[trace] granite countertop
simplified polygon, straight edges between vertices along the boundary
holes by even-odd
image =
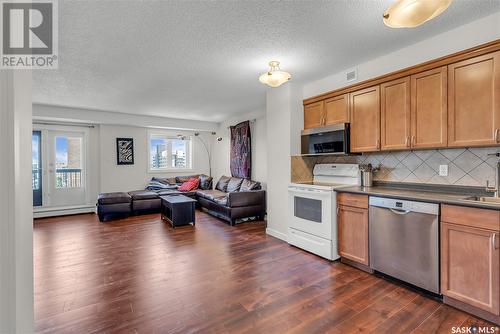
[[[477,189],[466,189],[465,187],[455,188],[439,187],[423,189],[413,188],[409,186],[400,187],[392,185],[375,185],[372,187],[368,187],[354,186],[338,188],[334,190],[338,192],[360,194],[364,194],[374,196],[407,200],[411,200],[434,203],[457,205],[489,209],[500,210],[500,203],[491,203],[469,200],[464,199],[471,196],[486,196]]]

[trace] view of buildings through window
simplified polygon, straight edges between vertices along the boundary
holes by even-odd
[[[154,135],[150,140],[150,169],[168,169],[177,168],[181,169],[190,167],[190,160],[189,151],[190,139],[185,139],[171,138]]]

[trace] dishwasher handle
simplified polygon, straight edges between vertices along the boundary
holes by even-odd
[[[398,215],[405,215],[411,212],[410,210],[399,210],[391,208],[389,208],[390,211]]]

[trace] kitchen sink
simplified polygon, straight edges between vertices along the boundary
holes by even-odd
[[[483,196],[485,197],[479,196],[471,196],[464,199],[467,200],[481,202],[489,203],[500,204],[500,198],[495,197],[491,197]]]

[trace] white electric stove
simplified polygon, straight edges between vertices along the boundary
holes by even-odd
[[[288,233],[288,243],[330,260],[335,260],[339,258],[338,251],[337,230],[336,197],[335,189],[349,186],[360,185],[361,181],[359,165],[355,164],[316,164],[313,170],[313,182],[301,183],[293,183],[288,186],[290,214]]]

